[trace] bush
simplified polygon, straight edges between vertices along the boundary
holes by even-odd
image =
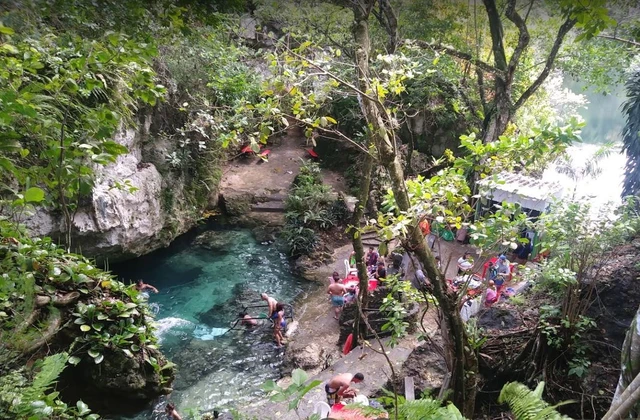
[[[314,162],[307,162],[302,165],[285,204],[286,212],[286,222],[282,234],[283,238],[288,245],[292,256],[297,256],[310,253],[317,247],[318,239],[315,229],[327,230],[334,226],[342,212],[335,204],[332,195],[332,190],[330,186],[323,184],[319,165]]]
[[[308,228],[287,222],[287,223],[281,233],[283,238],[288,245],[290,254],[292,256],[308,255],[316,249],[318,242],[318,237],[313,229]]]

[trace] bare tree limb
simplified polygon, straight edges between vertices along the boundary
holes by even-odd
[[[631,40],[617,37],[617,35],[613,35],[599,34],[597,37],[605,39],[617,41],[621,43],[623,43],[637,47],[640,47],[640,42],[638,42]]]
[[[558,30],[556,38],[547,58],[545,66],[541,73],[531,85],[520,97],[515,103],[514,110],[519,109],[538,89],[546,79],[553,68],[557,54],[567,33],[574,27],[578,20],[568,17]]]
[[[495,0],[483,0],[489,21],[489,25],[492,42],[492,50],[494,57],[494,61],[495,67],[503,72],[507,72],[508,68],[503,41],[504,32],[499,12],[497,8]],[[512,2],[516,1],[510,0],[510,4]]]
[[[379,12],[373,11],[374,15],[385,29],[389,37],[388,47],[388,51],[391,55],[395,52],[398,42],[398,24],[396,15],[389,1],[390,0],[378,0]]]
[[[516,0],[509,0],[505,14],[508,19],[515,24],[519,32],[518,43],[509,61],[507,73],[507,84],[510,85],[513,81],[514,74],[523,53],[527,47],[530,41],[530,35],[526,24],[524,20],[516,10]]]
[[[332,134],[350,143],[360,151],[364,153],[369,153],[369,151],[362,145],[354,141],[354,140],[340,132],[339,130],[334,130],[328,129],[321,127],[313,127],[316,129],[324,132],[330,134]],[[305,121],[294,116],[289,114],[281,114],[286,117],[306,126],[313,126],[309,122]]]

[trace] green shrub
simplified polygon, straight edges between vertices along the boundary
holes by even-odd
[[[316,162],[306,162],[300,167],[300,172],[296,177],[289,195],[285,203],[286,212],[285,217],[286,221],[282,236],[289,248],[292,256],[297,256],[310,253],[317,247],[318,239],[315,230],[327,230],[336,225],[338,220],[337,216],[342,214],[339,208],[334,208],[334,201],[331,187],[322,183],[321,169]]]
[[[293,256],[307,255],[311,253],[316,249],[318,242],[318,237],[314,230],[309,228],[292,223],[287,222],[287,223],[281,233],[282,236],[289,248],[290,255]]]

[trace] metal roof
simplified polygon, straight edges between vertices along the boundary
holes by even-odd
[[[481,194],[486,197],[494,201],[501,202],[517,203],[526,208],[543,212],[548,206],[553,199],[560,199],[563,194],[563,187],[557,182],[550,182],[519,174],[506,172],[502,172],[498,174],[484,179],[478,182],[481,187]]]

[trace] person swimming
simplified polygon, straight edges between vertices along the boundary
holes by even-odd
[[[136,282],[135,286],[134,286],[138,292],[141,292],[147,294],[147,298],[149,296],[147,292],[145,291],[150,290],[154,293],[158,293],[158,289],[157,289],[151,285],[146,283],[141,280],[143,279],[138,279]]]
[[[241,319],[240,324],[249,327],[257,326],[258,325],[258,321],[249,315],[245,312],[240,312],[238,316]]]

